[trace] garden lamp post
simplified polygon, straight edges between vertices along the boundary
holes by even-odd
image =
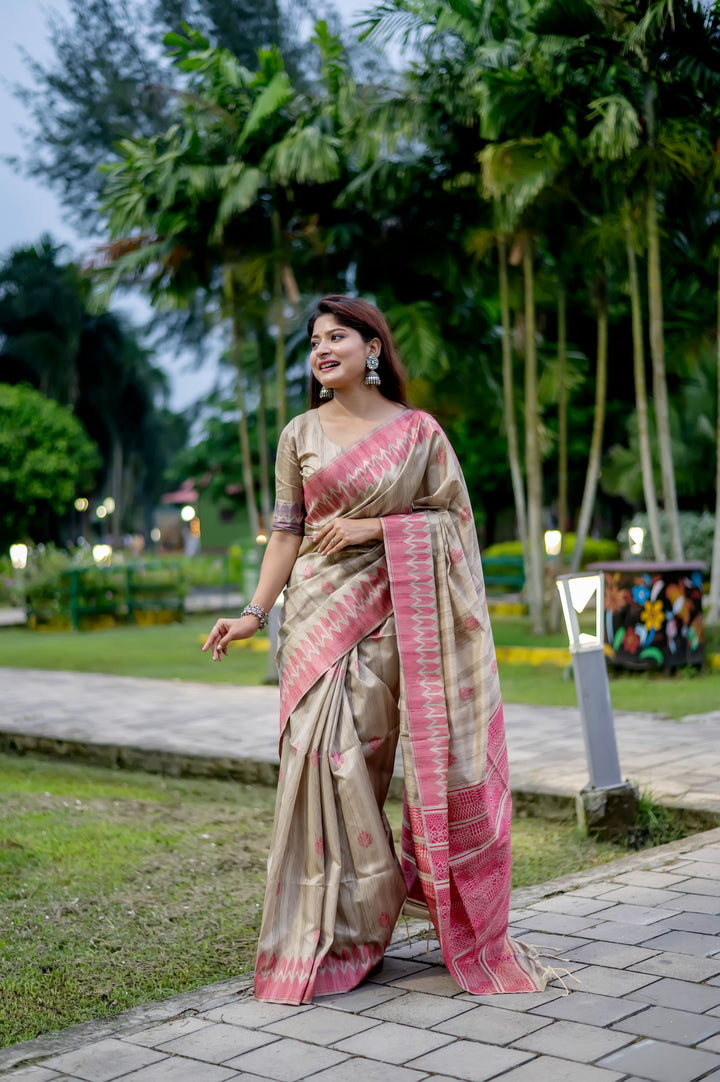
[[[636,787],[622,779],[619,761],[604,650],[604,578],[602,572],[585,572],[558,576],[556,580],[567,630],[589,774],[589,784],[579,794],[577,802],[579,821],[585,830],[612,838],[625,837],[636,823],[639,795]],[[592,634],[581,630],[579,617],[595,599],[595,628]]]

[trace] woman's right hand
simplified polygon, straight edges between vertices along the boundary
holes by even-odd
[[[220,661],[223,654],[227,655],[230,641],[250,638],[259,629],[259,621],[254,615],[248,615],[235,619],[220,618],[213,627],[202,649],[204,652],[211,648],[213,660]]]

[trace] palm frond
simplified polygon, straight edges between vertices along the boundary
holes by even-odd
[[[394,336],[398,349],[411,377],[417,377],[432,373],[446,371],[449,366],[449,359],[438,319],[436,306],[427,301],[419,301],[411,304],[391,306],[387,311],[388,320],[393,329]]]
[[[261,92],[255,101],[247,117],[239,138],[239,145],[244,144],[248,138],[260,129],[264,121],[277,112],[295,95],[288,75],[284,70],[274,74],[268,85]]]
[[[262,172],[258,169],[244,165],[236,172],[232,181],[225,190],[219,203],[213,238],[215,242],[219,241],[227,224],[231,219],[247,210],[253,203],[257,197],[262,178]]]
[[[419,4],[415,4],[402,0],[383,0],[372,12],[355,23],[354,27],[359,33],[359,42],[367,41],[379,46],[385,46],[397,40],[406,46],[412,39],[416,38],[434,22],[434,17]]]
[[[272,146],[263,159],[262,167],[274,183],[285,185],[295,182],[303,184],[310,183],[326,183],[337,179],[341,173],[340,154],[341,141],[337,137],[326,134],[318,124],[296,125],[281,141]]]
[[[631,48],[644,50],[649,36],[660,36],[668,23],[674,25],[675,0],[652,0],[644,14],[630,31],[628,38],[628,43]]]
[[[593,155],[602,160],[617,161],[627,157],[639,146],[641,138],[641,122],[637,112],[631,102],[622,95],[617,94],[594,100],[590,105],[589,120],[597,120],[588,136],[588,145]]]

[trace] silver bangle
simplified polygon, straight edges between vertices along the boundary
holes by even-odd
[[[263,608],[258,605],[252,604],[247,604],[240,614],[241,618],[246,615],[253,615],[259,620],[259,629],[262,630],[267,626],[269,617],[267,612]]]

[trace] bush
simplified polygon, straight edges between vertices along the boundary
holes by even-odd
[[[620,555],[620,547],[617,541],[609,539],[588,538],[584,544],[581,566],[596,562],[601,562],[618,559]],[[482,554],[484,558],[489,558],[501,556],[522,556],[522,547],[519,540],[513,540],[492,545],[485,549]],[[572,553],[575,544],[576,534],[568,532],[564,538],[564,559],[567,561]]]
[[[706,562],[709,568],[711,564],[715,522],[713,515],[708,512],[680,512],[679,516],[681,540],[686,559]],[[642,527],[645,531],[645,536],[642,556],[648,559],[656,559],[649,530],[649,522],[647,513],[636,513],[626,524],[618,535],[618,541],[628,549],[628,528],[635,526]],[[661,533],[667,554],[671,552],[670,531],[667,516],[660,510],[659,515]]]

